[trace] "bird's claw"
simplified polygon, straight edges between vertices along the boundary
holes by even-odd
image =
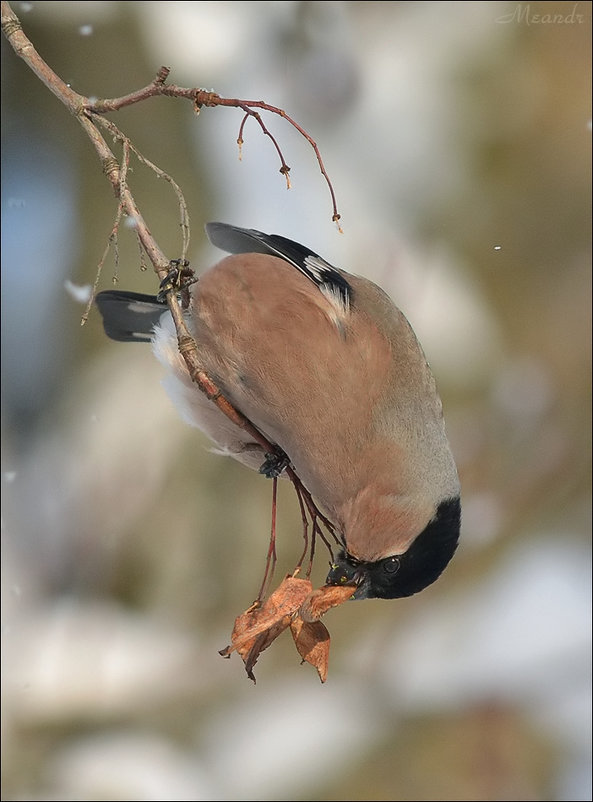
[[[165,302],[168,294],[172,292],[181,294],[183,306],[186,307],[189,303],[189,299],[188,288],[198,280],[195,276],[194,271],[189,267],[190,263],[185,259],[176,259],[169,262],[169,270],[167,274],[160,283],[157,298],[158,302]]]
[[[287,468],[291,461],[283,451],[279,450],[275,452],[265,454],[265,460],[259,469],[259,473],[264,475],[268,478],[276,478]]]

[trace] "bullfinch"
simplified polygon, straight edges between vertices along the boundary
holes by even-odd
[[[326,584],[357,586],[353,598],[395,598],[413,595],[435,581],[450,561],[458,544],[461,518],[460,483],[443,422],[442,405],[426,357],[408,321],[383,290],[369,280],[335,267],[306,247],[281,236],[216,222],[205,225],[211,243],[230,254],[204,273],[190,289],[185,321],[196,342],[202,367],[226,397],[273,444],[285,454],[301,480],[334,525],[342,547],[329,572]],[[267,455],[248,433],[229,420],[192,381],[178,347],[173,321],[164,302],[150,295],[106,290],[95,297],[108,336],[119,341],[151,341],[155,355],[166,368],[165,387],[186,421],[199,427],[221,451],[253,469],[266,470]]]

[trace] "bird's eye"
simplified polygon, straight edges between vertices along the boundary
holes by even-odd
[[[400,561],[398,557],[393,557],[385,560],[383,567],[386,572],[392,574],[396,573],[400,567]]]

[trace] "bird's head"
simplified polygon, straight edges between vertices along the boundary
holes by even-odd
[[[346,551],[342,551],[331,567],[325,583],[332,585],[356,585],[357,589],[352,598],[356,599],[375,598],[391,599],[410,596],[421,591],[437,579],[450,561],[458,545],[461,519],[461,508],[459,496],[440,503],[434,516],[425,528],[412,541],[405,552],[371,562],[355,558]]]

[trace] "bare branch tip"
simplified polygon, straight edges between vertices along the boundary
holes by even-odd
[[[167,79],[171,71],[169,67],[163,65],[159,69],[155,78],[154,83],[157,85],[162,85]]]

